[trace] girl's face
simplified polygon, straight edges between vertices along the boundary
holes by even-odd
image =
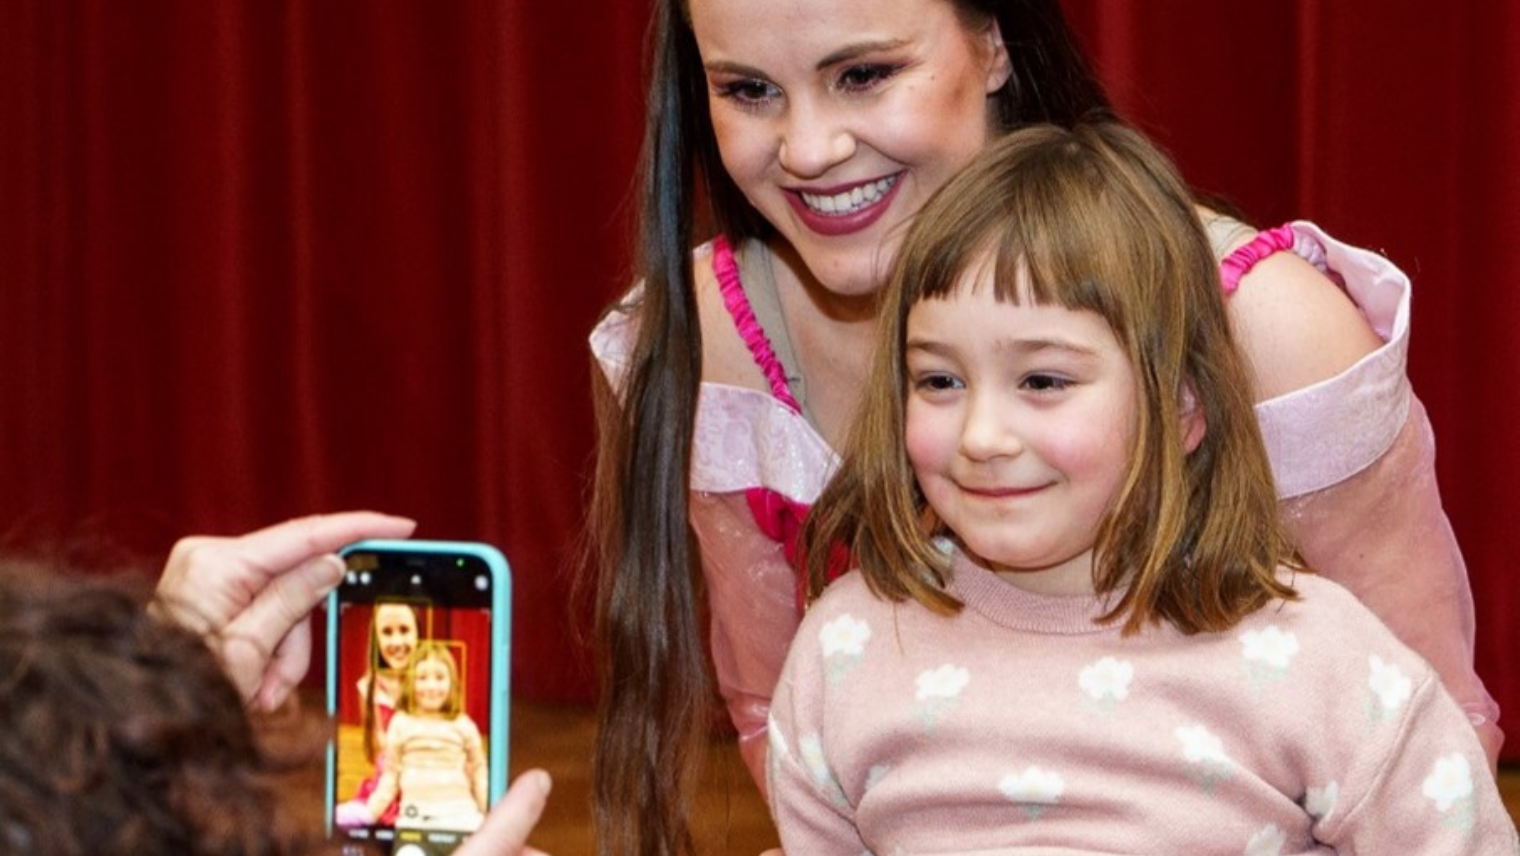
[[[413,675],[413,692],[416,703],[419,709],[426,712],[436,712],[445,709],[452,687],[452,680],[448,665],[440,660],[430,658],[421,661],[415,665]]]
[[[968,32],[949,0],[690,0],[690,16],[706,73],[713,128],[725,168],[752,205],[780,232],[820,282],[840,295],[870,294],[880,289],[904,225],[932,193],[989,140],[990,94],[1002,85],[1010,71],[996,26],[984,32]]]
[[[418,630],[415,613],[410,607],[399,604],[382,604],[376,608],[374,615],[376,635],[382,660],[386,668],[398,670],[405,667],[418,643]]]
[[[1100,523],[1113,504],[1128,470],[1137,414],[1135,377],[1125,351],[1107,323],[1093,312],[997,302],[987,274],[972,274],[944,299],[923,300],[911,309],[906,326],[906,451],[926,500],[973,560],[1029,590],[1070,595],[1092,591],[1092,551]]]

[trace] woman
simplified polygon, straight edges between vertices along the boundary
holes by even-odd
[[[337,807],[337,822],[341,826],[375,823],[386,826],[395,826],[399,805],[391,801],[374,813],[368,807],[380,782],[387,772],[384,767],[386,734],[402,693],[404,679],[420,642],[425,638],[421,633],[422,620],[417,605],[398,601],[378,602],[374,607],[368,635],[368,656],[366,670],[358,679],[356,687],[361,713],[362,735],[365,757],[373,766],[369,775],[360,782],[353,797]]]
[[[925,198],[995,134],[1032,120],[1066,123],[1108,107],[1052,0],[773,0],[663,0],[656,11],[645,145],[638,287],[599,324],[591,344],[605,372],[596,516],[603,563],[598,615],[603,705],[595,784],[603,848],[612,853],[689,851],[684,793],[706,726],[711,683],[699,614],[711,615],[711,661],[747,760],[759,780],[769,695],[798,618],[798,583],[790,561],[799,522],[833,470],[872,348],[877,296],[902,228]],[[1435,489],[1429,425],[1404,376],[1408,283],[1387,261],[1336,243],[1308,224],[1263,234],[1201,209],[1230,283],[1229,318],[1250,365],[1285,520],[1308,563],[1346,585],[1437,668],[1495,758],[1500,739],[1494,706],[1471,669],[1472,608],[1466,573]]]

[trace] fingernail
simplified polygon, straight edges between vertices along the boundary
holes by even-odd
[[[332,570],[332,576],[336,579],[340,580],[346,572],[347,568],[345,560],[336,554],[329,554],[323,557],[323,558]]]

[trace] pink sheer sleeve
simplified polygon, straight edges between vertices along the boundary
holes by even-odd
[[[1423,406],[1413,397],[1407,418],[1391,446],[1372,465],[1343,482],[1282,501],[1283,516],[1304,558],[1320,573],[1346,586],[1405,642],[1423,656],[1441,676],[1443,684],[1468,715],[1492,763],[1497,759],[1503,736],[1497,724],[1498,709],[1473,667],[1474,611],[1466,567],[1441,504],[1434,471],[1434,436]]]
[[[765,792],[766,728],[772,693],[800,619],[795,600],[796,576],[783,554],[782,544],[764,535],[756,525],[744,493],[692,493],[691,518],[700,543],[711,618],[710,648],[720,690],[738,735],[739,749],[756,784]]]
[[[814,501],[837,465],[837,455],[796,411],[760,391],[704,382],[693,440],[690,519],[699,543],[711,623],[710,649],[720,690],[738,734],[741,752],[758,787],[765,789],[766,726],[771,696],[800,619],[797,603],[797,575],[787,558],[785,543],[758,522],[750,498],[757,489],[773,492],[781,499],[806,504]]]
[[[1408,278],[1382,256],[1339,243],[1310,223],[1291,223],[1291,249],[1309,258],[1299,247],[1312,249],[1311,261],[1340,281],[1386,344],[1334,378],[1258,404],[1257,411],[1278,486],[1284,518],[1296,545],[1313,569],[1347,587],[1399,637],[1430,663],[1475,727],[1492,763],[1502,742],[1497,706],[1473,668],[1474,608],[1465,563],[1441,503],[1434,467],[1434,438],[1426,412],[1410,388],[1406,372],[1410,287]]]

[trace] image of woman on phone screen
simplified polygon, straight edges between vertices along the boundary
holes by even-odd
[[[355,789],[353,798],[337,807],[337,822],[342,826],[376,823],[388,826],[395,824],[398,807],[393,802],[372,815],[368,810],[372,795],[383,773],[385,735],[402,694],[403,680],[422,639],[421,628],[424,611],[415,604],[398,601],[376,603],[370,624],[366,671],[356,682],[361,715],[363,757],[374,767]]]

